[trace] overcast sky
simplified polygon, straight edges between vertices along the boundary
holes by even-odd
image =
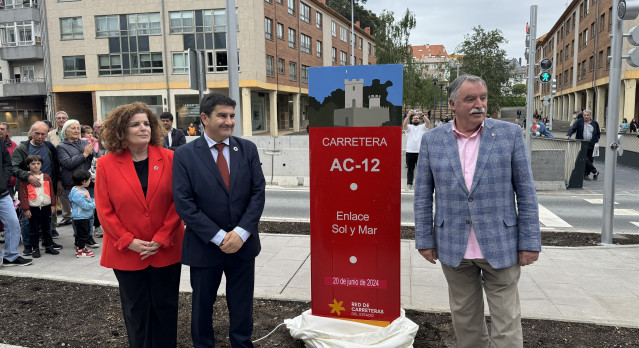
[[[392,10],[397,18],[404,14],[407,8],[415,14],[417,22],[416,28],[411,32],[410,41],[412,45],[443,44],[449,54],[453,53],[457,45],[462,42],[465,34],[470,34],[473,27],[478,25],[487,30],[500,29],[508,41],[505,47],[507,58],[521,58],[525,65],[524,53],[525,49],[525,27],[530,18],[530,5],[537,5],[537,37],[547,33],[559,18],[570,2],[565,0],[441,0],[437,1],[427,0],[368,0],[364,7],[378,14],[385,10]]]

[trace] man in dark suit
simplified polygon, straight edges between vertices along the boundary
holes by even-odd
[[[569,130],[565,137],[568,140],[574,132],[576,139],[588,140],[587,159],[585,167],[584,178],[586,180],[591,180],[589,176],[592,172],[594,180],[598,180],[599,172],[593,164],[594,160],[593,154],[595,145],[599,141],[601,132],[598,123],[592,119],[592,113],[590,109],[585,109],[582,113],[583,117],[577,119],[576,121]]]
[[[173,119],[173,115],[169,112],[163,112],[160,116],[163,125],[167,133],[164,137],[164,147],[174,151],[178,147],[185,144],[186,142],[185,136],[182,130],[176,128],[172,128]]]
[[[183,242],[182,263],[190,266],[192,289],[192,319],[191,328],[194,347],[214,347],[215,343],[212,321],[212,311],[222,274],[226,276],[226,293],[230,319],[229,338],[232,347],[253,347],[251,340],[253,325],[252,317],[255,267],[255,257],[259,254],[261,247],[257,228],[265,203],[265,182],[256,145],[247,140],[231,136],[235,123],[235,101],[223,95],[212,93],[201,99],[200,116],[206,132],[198,139],[178,148],[175,152],[173,174],[173,190],[176,210],[187,226]]]

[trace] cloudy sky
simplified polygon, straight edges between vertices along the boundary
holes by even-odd
[[[565,0],[447,0],[440,1],[423,0],[368,0],[364,7],[376,13],[380,13],[386,9],[392,10],[397,18],[404,14],[407,8],[416,15],[417,25],[410,35],[410,41],[412,45],[443,44],[449,54],[454,52],[457,45],[464,39],[464,35],[471,33],[474,26],[480,25],[487,30],[500,29],[509,42],[505,47],[508,58],[521,58],[524,63],[525,37],[525,27],[530,18],[530,5],[537,5],[537,37],[547,33],[559,18],[570,2]]]

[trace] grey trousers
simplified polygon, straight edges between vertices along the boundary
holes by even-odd
[[[463,259],[458,268],[442,264],[442,268],[448,283],[449,293],[449,300],[453,324],[457,339],[458,347],[523,347],[523,337],[521,325],[521,313],[519,295],[517,287],[521,269],[518,264],[502,269],[495,269],[484,259]],[[489,338],[484,312],[484,305],[482,289],[486,294],[491,320],[491,333]]]

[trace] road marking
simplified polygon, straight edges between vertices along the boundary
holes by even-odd
[[[639,222],[630,222],[633,224],[638,227],[639,227]]]
[[[603,204],[603,198],[595,198],[591,199],[583,198],[582,199],[592,204],[601,205]],[[618,202],[614,202],[615,205],[619,204]]]
[[[547,227],[555,227],[572,228],[573,226],[569,224],[565,221],[557,216],[548,209],[542,205],[538,203],[539,211],[539,219],[542,224]]]
[[[627,216],[639,216],[639,212],[633,209],[615,209],[614,211],[614,215]]]

